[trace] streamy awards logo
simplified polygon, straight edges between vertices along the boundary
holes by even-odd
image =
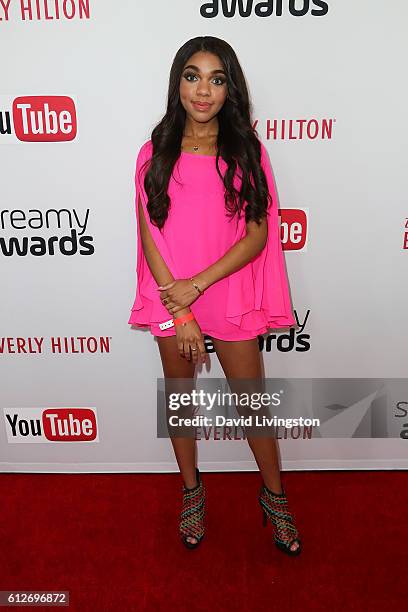
[[[278,17],[289,14],[295,17],[302,17],[309,14],[314,17],[321,17],[327,15],[329,7],[327,2],[320,0],[271,0],[267,1],[249,0],[215,0],[201,4],[200,11],[201,16],[205,18],[214,18],[221,15],[227,18],[239,17],[246,18],[253,16],[255,17],[266,18],[274,16]]]
[[[19,209],[0,209],[0,256],[9,258],[18,257],[53,257],[61,255],[70,257],[79,255],[84,256],[92,256],[95,251],[93,234],[87,228],[90,210],[88,209],[83,213],[75,209],[71,210],[65,209],[58,210],[53,208],[45,210],[33,209],[26,211]]]

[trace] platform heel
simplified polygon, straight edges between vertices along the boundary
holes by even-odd
[[[183,494],[183,498],[179,529],[182,541],[188,549],[196,549],[204,537],[205,528],[204,524],[205,510],[205,498],[206,494],[204,485],[202,481],[198,468],[196,468],[196,473],[197,485],[191,489],[186,488],[184,484],[182,488]],[[189,537],[195,538],[197,540],[194,544],[186,539]]]
[[[290,556],[296,556],[300,554],[301,550],[301,541],[292,516],[288,508],[288,502],[283,488],[280,494],[275,493],[263,485],[260,490],[259,499],[263,514],[263,525],[265,528],[269,517],[274,527],[274,539],[276,547]],[[296,542],[298,546],[295,550],[291,550],[291,546]]]

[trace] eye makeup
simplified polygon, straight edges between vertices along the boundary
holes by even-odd
[[[216,79],[220,82],[215,84],[219,86],[222,85],[226,83],[226,78],[222,75],[220,73],[220,76],[216,76],[212,77],[212,80]],[[195,72],[187,71],[183,74],[183,78],[185,78],[188,82],[192,82],[189,77],[194,77],[198,76],[194,73]]]

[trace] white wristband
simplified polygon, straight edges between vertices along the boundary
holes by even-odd
[[[162,330],[164,330],[174,326],[174,324],[173,319],[171,319],[167,321],[162,323],[159,323],[159,328]]]

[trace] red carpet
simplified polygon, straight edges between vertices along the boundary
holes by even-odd
[[[404,471],[320,471],[316,472],[283,472],[282,479],[304,545],[300,557],[289,558],[272,545],[272,527],[263,530],[261,511],[256,501],[261,477],[256,473],[202,473],[207,490],[207,533],[201,547],[194,551],[187,551],[178,539],[177,525],[181,496],[180,475],[116,474],[54,475],[4,474],[0,476],[1,501],[0,546],[1,563],[0,590],[70,590],[70,608],[61,608],[80,612],[173,610],[177,611],[288,610],[376,612],[384,609],[396,612],[408,610],[407,580],[408,566],[406,519],[408,504],[407,476]]]

